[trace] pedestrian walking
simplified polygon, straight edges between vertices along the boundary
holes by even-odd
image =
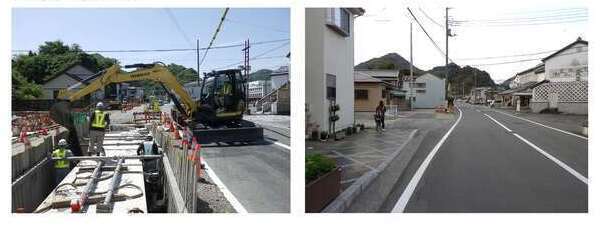
[[[54,176],[55,181],[55,185],[58,185],[70,171],[70,164],[69,160],[66,160],[65,158],[73,156],[72,152],[67,148],[67,142],[65,139],[61,139],[58,143],[58,147],[52,152],[52,158],[60,158],[54,161],[55,178]]]
[[[385,130],[385,122],[384,124],[386,108],[383,101],[381,100],[376,108],[374,117],[375,117],[376,126],[376,130],[379,132],[381,132]]]
[[[95,155],[99,156],[100,155],[105,156],[105,152],[103,146],[103,142],[106,128],[110,123],[109,114],[103,111],[104,104],[100,102],[96,104],[96,109],[92,112],[90,116],[89,133],[89,141],[88,152],[91,156]]]

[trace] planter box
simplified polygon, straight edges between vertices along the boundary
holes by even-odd
[[[340,194],[341,184],[340,185],[342,170],[339,166],[333,170],[323,175],[322,176],[306,185],[305,189],[305,211],[309,213],[318,213]]]

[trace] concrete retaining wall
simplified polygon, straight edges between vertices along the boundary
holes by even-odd
[[[533,113],[539,113],[544,110],[548,108],[548,102],[530,102],[530,108]]]
[[[557,103],[557,111],[563,113],[572,114],[583,115],[587,115],[588,113],[588,103],[586,102],[561,102]],[[549,103],[547,102],[530,102],[530,107],[532,112],[535,113],[539,113],[543,110],[547,109],[549,107]]]
[[[12,182],[12,212],[16,212],[18,208],[23,208],[23,212],[32,212],[46,197],[54,188],[54,176],[52,164],[47,158],[51,153],[55,143],[57,143],[59,139],[67,137],[68,133],[66,129],[60,128],[56,134],[52,131],[47,135],[38,137],[30,138],[31,145],[28,146],[22,143],[17,143],[12,145],[12,162],[11,166],[12,170],[11,178]]]
[[[558,111],[562,113],[574,114],[581,115],[587,115],[588,113],[588,103],[567,103],[562,102],[558,103]]]

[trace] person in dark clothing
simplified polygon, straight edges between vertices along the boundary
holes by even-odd
[[[149,135],[150,136],[147,136],[145,141],[140,144],[137,150],[137,155],[155,155],[159,154],[158,146],[157,145],[153,140],[153,136]],[[143,164],[144,170],[158,170],[158,165],[157,167],[158,160],[156,159],[143,159]]]
[[[385,129],[385,122],[384,124],[386,108],[383,101],[381,100],[376,108],[375,113],[376,129],[377,131],[381,131]]]

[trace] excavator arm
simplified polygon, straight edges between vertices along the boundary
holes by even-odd
[[[135,64],[125,66],[125,68],[138,68],[137,70],[129,72],[123,72],[118,65],[114,65],[107,69],[104,74],[101,75],[88,85],[83,88],[76,91],[64,90],[60,91],[57,98],[72,101],[77,100],[102,88],[110,84],[135,81],[148,80],[160,83],[164,88],[172,90],[178,96],[185,107],[183,107],[176,101],[174,101],[176,106],[185,112],[188,117],[191,117],[196,109],[196,103],[189,95],[171,72],[164,66],[160,64]],[[169,92],[168,94],[172,96]]]

